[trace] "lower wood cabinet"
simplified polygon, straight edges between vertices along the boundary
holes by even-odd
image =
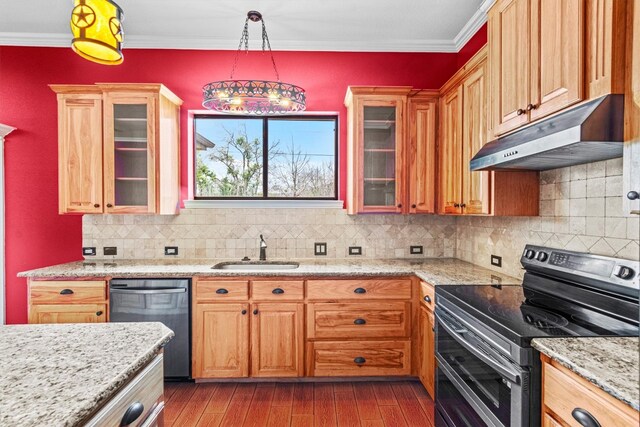
[[[422,305],[419,310],[419,320],[420,330],[419,345],[420,363],[418,374],[421,382],[430,395],[435,399],[435,369],[436,365],[435,354],[435,318],[433,313]]]
[[[396,376],[409,375],[411,371],[411,341],[406,339],[401,341],[318,341],[308,343],[307,354],[307,372],[309,376]]]
[[[249,303],[219,303],[205,304],[197,303],[194,308],[192,332],[193,352],[192,356],[193,364],[192,374],[194,378],[229,377],[246,377],[249,373]]]
[[[108,313],[108,307],[106,281],[102,280],[52,281],[37,281],[29,280],[29,323],[33,324],[56,323],[101,323],[107,321]]]
[[[547,427],[564,426],[578,426],[582,425],[597,426],[638,427],[639,412],[620,401],[573,372],[542,354],[542,392],[543,426]],[[577,421],[576,416],[582,418],[583,422]]]
[[[251,377],[298,377],[304,375],[303,356],[304,337],[303,328],[304,305],[300,303],[252,303],[251,326]]]

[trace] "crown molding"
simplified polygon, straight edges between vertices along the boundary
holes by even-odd
[[[316,41],[278,40],[278,51],[324,51],[347,52],[418,52],[457,53],[471,38],[487,20],[487,12],[495,0],[483,0],[479,8],[452,40],[405,40],[359,41],[354,40],[340,41]],[[123,46],[126,49],[168,49],[191,50],[236,50],[237,40],[217,40],[205,37],[168,37],[128,35]],[[0,32],[0,46],[67,47],[71,45],[71,34],[62,33],[22,33]]]
[[[455,53],[457,50],[454,42],[450,40],[400,40],[370,41],[315,41],[279,40],[277,51],[326,51],[349,52],[442,52]],[[215,40],[210,38],[182,37],[184,38],[128,35],[123,45],[123,49],[167,49],[190,50],[236,50],[237,40]],[[0,46],[66,47],[70,47],[70,35],[66,34],[44,33],[40,34],[0,32]]]
[[[454,38],[453,42],[458,53],[467,43],[487,21],[487,12],[496,0],[484,0],[481,4],[479,8]]]

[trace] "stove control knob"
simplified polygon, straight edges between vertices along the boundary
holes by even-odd
[[[613,275],[624,280],[631,280],[635,276],[635,272],[632,268],[621,265],[618,265],[614,270]]]
[[[548,254],[545,252],[541,251],[537,253],[536,259],[541,262],[545,262],[548,258]]]
[[[527,249],[524,254],[525,257],[529,259],[533,259],[535,256],[535,251],[531,250],[532,249]]]

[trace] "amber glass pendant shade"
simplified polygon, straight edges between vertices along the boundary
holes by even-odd
[[[123,35],[122,21],[123,17],[122,9],[114,2],[110,0],[74,0],[74,7],[71,14],[70,24],[73,36],[72,49],[85,59],[98,63],[108,65],[116,65],[122,63],[123,59],[122,49]]]

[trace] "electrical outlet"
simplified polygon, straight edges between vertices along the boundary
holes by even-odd
[[[83,246],[82,251],[83,256],[95,256],[96,254],[96,247],[84,247]]]
[[[327,243],[325,242],[318,242],[314,243],[314,255],[319,256],[326,256],[327,254]]]
[[[410,246],[410,254],[423,254],[423,246],[419,245],[415,246]]]
[[[360,246],[350,246],[348,249],[348,254],[351,255],[362,255],[362,247]]]
[[[502,258],[501,256],[493,255],[492,253],[491,258],[491,265],[499,267],[503,266],[502,265]]]
[[[169,256],[174,256],[178,255],[178,247],[176,246],[165,246],[164,249],[164,255]]]
[[[117,247],[103,247],[103,254],[106,255],[117,255]]]

